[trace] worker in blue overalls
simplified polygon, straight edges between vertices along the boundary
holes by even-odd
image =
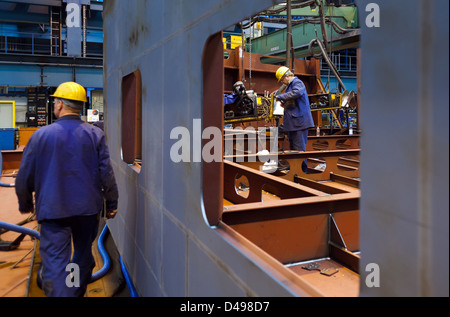
[[[299,78],[294,75],[288,67],[280,67],[276,73],[277,80],[287,86],[285,92],[276,96],[276,99],[280,101],[284,109],[284,115],[283,120],[284,130],[288,135],[290,147],[290,150],[294,150],[304,152],[306,148],[308,136],[308,129],[314,127],[314,122],[312,117],[308,95],[305,85]],[[302,164],[302,170],[306,173],[307,168],[306,159]]]
[[[83,122],[80,118],[80,113],[87,99],[85,89],[77,83],[69,82],[60,85],[54,93],[54,113],[57,119],[53,124],[41,128],[32,135],[25,149],[16,181],[16,192],[19,203],[19,212],[24,213],[36,212],[36,217],[40,225],[40,254],[42,262],[42,288],[47,297],[61,297],[84,296],[88,284],[91,278],[95,263],[92,253],[92,245],[97,235],[99,222],[99,214],[106,200],[106,218],[113,218],[117,211],[118,191],[103,131],[97,127]],[[33,202],[33,191],[36,195]]]

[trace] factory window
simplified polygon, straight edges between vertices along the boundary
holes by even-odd
[[[137,70],[132,73],[125,76],[122,80],[122,160],[126,163],[134,170],[139,173],[141,169],[142,155],[142,89],[141,74],[139,70]]]

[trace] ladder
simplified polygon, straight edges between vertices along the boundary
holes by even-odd
[[[51,34],[50,38],[51,56],[62,56],[62,25],[61,21],[62,17],[62,6],[50,6],[50,28]]]

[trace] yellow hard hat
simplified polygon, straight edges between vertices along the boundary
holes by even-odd
[[[289,68],[284,66],[283,66],[279,68],[276,73],[276,77],[279,83],[281,80],[284,76],[289,70]]]
[[[61,84],[60,84],[56,91],[55,92],[51,97],[53,97],[70,100],[78,101],[83,102],[87,102],[86,90],[80,85],[74,82],[66,82]]]

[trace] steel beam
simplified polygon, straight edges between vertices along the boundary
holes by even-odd
[[[339,212],[354,211],[359,210],[359,202],[360,194],[356,192],[340,194],[287,199],[278,201],[260,202],[250,203],[237,205],[227,206],[222,215],[222,220],[227,224],[231,225],[280,219],[311,216],[323,214],[330,214]]]
[[[252,52],[263,55],[267,55],[273,57],[284,57],[286,54],[286,29],[282,29],[259,38],[252,39]],[[311,56],[309,49],[309,44],[312,39],[316,38],[316,32],[317,27],[313,25],[295,25],[292,27],[293,39],[293,45],[295,58],[301,58]],[[329,26],[327,26],[327,35],[332,51],[342,50],[342,49],[358,47],[360,42],[360,35],[361,33],[359,29],[355,29],[343,34],[332,33]],[[313,53],[319,53],[319,49],[316,47]],[[273,62],[275,60],[267,59],[267,63]],[[317,35],[319,39],[323,40],[321,35]]]
[[[269,174],[262,173],[256,170],[233,162],[225,161],[224,164],[224,174],[227,176],[224,180],[224,198],[234,203],[262,202],[262,192],[265,188],[282,199],[286,199],[302,197],[323,196],[328,194],[319,190],[310,188],[301,184],[297,184]],[[249,196],[245,198],[236,193],[235,179],[245,176],[248,179],[250,191]]]
[[[359,46],[359,36],[360,38],[358,8],[355,6],[344,6],[338,7],[332,6],[328,6],[324,4],[318,8],[312,9],[308,6],[300,8],[291,8],[291,14],[293,17],[297,16],[303,18],[301,23],[292,26],[292,36],[294,43],[295,58],[310,56],[308,48],[310,41],[318,36],[322,40],[330,39],[331,47],[332,51]],[[278,56],[286,56],[286,49],[287,29],[282,29],[264,36],[258,38],[252,39],[252,51],[259,54]],[[314,18],[315,23],[318,23],[318,18],[321,17],[320,13],[323,13],[323,17],[330,19],[342,29],[349,31],[344,34],[339,34],[335,33],[329,23],[324,26],[324,37],[321,32],[317,34],[317,28],[321,29],[318,24],[310,23],[307,18]],[[287,10],[276,13],[270,12],[263,12],[265,15],[283,17],[287,16]],[[282,10],[287,6],[275,6],[271,10]],[[328,40],[324,45],[328,45]]]
[[[330,215],[351,214],[353,219],[357,219],[359,212],[359,192],[342,194],[301,198],[267,202],[236,205],[227,207],[222,216],[222,221],[282,263],[292,263],[321,258],[330,256],[328,239],[329,233],[329,224],[328,219]],[[354,233],[359,233],[358,228],[354,228]],[[355,223],[350,218],[349,223]]]
[[[352,149],[350,150],[320,151],[299,152],[295,151],[280,153],[276,156],[279,161],[286,161],[288,165],[286,173],[276,172],[275,175],[294,182],[295,175],[297,176],[319,181],[331,180],[331,173],[353,178],[359,178],[359,168],[349,167],[339,160],[348,157],[355,158],[359,158],[360,150],[356,149]],[[243,165],[260,171],[264,163],[259,161],[259,157],[256,155],[236,155],[234,156],[225,156],[226,159],[230,161],[239,162]],[[305,160],[309,160],[308,168],[308,173],[304,173],[302,169],[302,162]],[[316,169],[320,163],[325,163],[326,165],[325,169]]]
[[[237,81],[243,81],[247,90],[254,90],[259,95],[263,95],[265,91],[273,92],[279,89],[280,85],[275,78],[275,74],[280,65],[285,65],[285,58],[276,58],[243,51],[242,47],[238,47],[234,50],[225,50],[225,57],[224,62],[225,72],[224,93],[231,93],[233,84]],[[320,60],[313,58],[310,61],[295,59],[294,71],[295,75],[303,81],[307,89],[308,93],[317,93],[320,89],[318,82],[320,79]],[[271,63],[265,63],[263,60],[271,59]]]
[[[359,149],[360,147],[359,143],[360,137],[359,135],[328,135],[324,136],[309,136],[306,149],[308,151],[319,150],[331,150],[352,149]]]
[[[221,221],[282,263],[290,263],[325,257],[330,257],[354,270],[356,257],[347,249],[348,245],[354,250],[359,250],[359,230],[358,226],[360,190],[345,191],[323,183],[318,183],[311,180],[301,179],[301,184],[295,184],[289,181],[245,167],[236,163],[225,161],[224,198],[232,201],[237,204],[225,206],[222,214]],[[247,176],[250,193],[248,198],[241,197],[236,193],[235,179],[242,176]],[[331,234],[330,217],[333,217],[335,229],[342,236],[340,245],[346,246],[340,249],[333,246],[334,240],[329,241]],[[280,198],[279,200],[262,201],[261,193],[264,188]]]

